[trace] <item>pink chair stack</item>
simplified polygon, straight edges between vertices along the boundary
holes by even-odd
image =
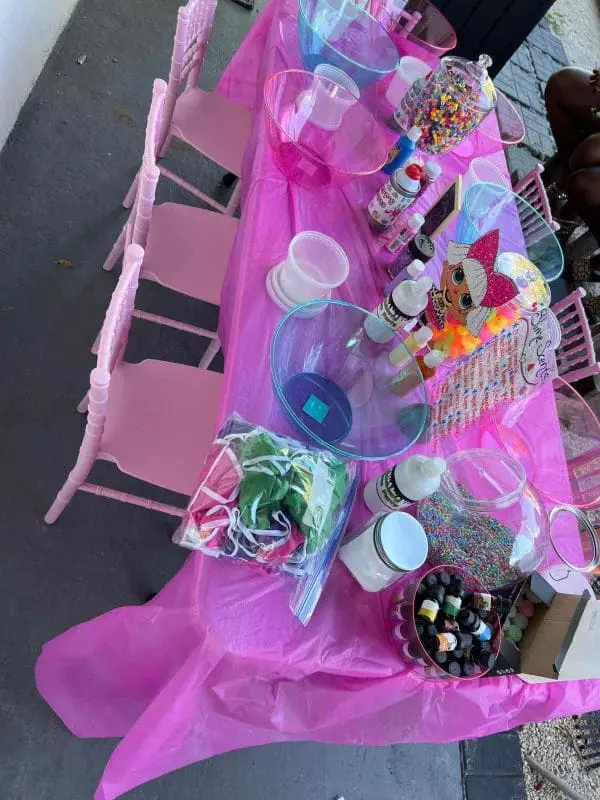
[[[217,416],[222,378],[220,374],[169,362],[146,360],[137,364],[124,363],[123,357],[129,334],[139,276],[144,256],[143,248],[132,243],[126,250],[123,269],[109,305],[101,333],[96,368],[91,372],[87,424],[76,463],[45,517],[46,523],[54,523],[78,490],[178,516],[183,514],[184,509],[87,482],[89,473],[97,459],[112,461],[122,472],[189,497],[193,491],[207,451],[212,441]]]
[[[170,203],[154,206],[155,195],[160,172],[156,162],[156,147],[163,121],[168,86],[163,80],[155,80],[153,88],[152,101],[147,123],[144,153],[134,205],[128,220],[113,247],[104,265],[105,270],[111,270],[129,243],[139,244],[145,252],[140,278],[151,280],[187,296],[217,305],[220,301],[220,291],[239,221],[230,216],[191,206]],[[203,369],[210,365],[220,346],[216,332],[136,309],[133,316],[211,339],[199,365]]]
[[[207,92],[197,86],[218,0],[189,0],[188,4],[179,8],[176,32],[162,120],[156,143],[155,156],[165,157],[174,136],[180,139],[222,167],[231,175],[240,178],[243,154],[250,131],[251,115],[247,109],[232,102],[216,92]],[[199,199],[226,215],[233,215],[239,202],[240,184],[238,180],[229,202],[224,206],[161,164],[160,172]],[[127,209],[135,200],[139,172],[123,203]]]
[[[561,328],[561,341],[556,353],[558,372],[561,377],[570,383],[592,376],[600,374],[600,365],[596,360],[593,341],[589,325],[581,299],[586,296],[585,290],[580,287],[552,306],[552,310],[556,316]]]
[[[561,226],[553,219],[547,194],[541,176],[544,170],[542,164],[538,164],[513,187],[513,191],[533,207],[555,233]],[[538,217],[520,206],[519,211],[521,224],[527,245],[532,245],[546,234],[546,229],[541,223]]]

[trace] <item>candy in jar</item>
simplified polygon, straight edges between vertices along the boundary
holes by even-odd
[[[491,64],[491,58],[482,55],[477,63],[453,56],[447,56],[442,58],[439,66],[429,79],[422,91],[415,109],[411,124],[421,128],[420,149],[435,154],[442,154],[450,151],[469,136],[496,104],[496,92],[486,70]]]

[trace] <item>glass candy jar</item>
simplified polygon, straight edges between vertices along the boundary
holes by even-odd
[[[496,91],[487,71],[492,62],[489,56],[482,55],[477,62],[454,56],[443,57],[438,67],[432,74],[425,85],[414,107],[414,112],[410,125],[419,127],[422,132],[418,145],[421,150],[434,154],[445,154],[463,142],[496,105]]]

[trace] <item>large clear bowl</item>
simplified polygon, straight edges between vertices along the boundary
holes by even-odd
[[[456,240],[461,243],[470,244],[486,233],[494,229],[500,229],[500,253],[518,253],[523,255],[539,269],[546,281],[550,282],[556,280],[562,273],[564,266],[564,258],[563,251],[554,232],[543,217],[524,199],[507,188],[495,183],[482,182],[473,184],[465,194],[456,227]]]
[[[344,111],[339,126],[332,130],[322,127],[322,121],[314,116],[315,105],[311,98],[318,92],[320,115],[327,111],[326,104],[338,102],[340,94],[350,96],[347,90],[331,81],[303,70],[284,70],[274,74],[265,82],[264,93],[265,115],[268,139],[279,168],[292,182],[317,190],[338,187],[355,178],[377,172],[385,162],[389,145],[384,132],[377,120],[360,100],[355,102]],[[331,90],[332,86],[337,87],[334,94]]]
[[[273,335],[270,354],[272,380],[276,396],[286,415],[303,438],[344,457],[362,460],[380,460],[400,455],[419,439],[424,430],[429,410],[423,378],[416,362],[403,345],[401,336],[364,309],[339,300],[317,300],[298,306],[287,313],[280,321]],[[389,362],[389,353],[398,347],[403,356],[401,391],[396,383],[400,370]],[[389,340],[383,344],[375,342],[365,334],[365,321],[371,333],[374,327],[385,335],[375,337]]]
[[[400,655],[421,677],[432,680],[472,681],[484,677],[490,670],[477,667],[473,677],[454,677],[444,670],[429,656],[418,635],[415,620],[418,609],[416,603],[416,594],[419,584],[430,574],[438,574],[443,571],[451,575],[462,578],[465,590],[469,592],[488,593],[490,589],[461,567],[440,565],[406,582],[394,596],[390,616],[390,628],[393,633],[392,637]],[[496,658],[499,651],[501,639],[500,621],[497,614],[493,613],[487,622],[493,629],[492,650]],[[413,657],[407,651],[406,644],[411,644],[414,652]]]
[[[489,589],[497,589],[514,584],[545,563],[550,527],[547,512],[537,492],[527,481],[525,472],[520,463],[500,450],[472,449],[455,452],[446,457],[447,468],[441,480],[439,491],[419,503],[415,514],[426,531],[430,546],[430,560],[434,563],[460,563]]]
[[[349,0],[346,4],[325,0],[299,0],[298,28],[299,44],[304,67],[312,72],[319,63],[329,63],[343,70],[362,89],[395,70],[399,63],[399,54],[396,45],[381,24],[363,9],[357,7]],[[347,13],[352,6],[352,15]]]
[[[381,23],[393,38],[401,54],[414,56],[434,67],[443,55],[456,47],[457,41],[456,33],[446,17],[428,0],[408,0],[399,12],[400,5],[391,0],[379,0],[370,4],[371,12]]]

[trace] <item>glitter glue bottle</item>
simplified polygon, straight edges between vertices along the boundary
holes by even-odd
[[[375,513],[393,510],[399,510],[425,498],[438,490],[440,483],[440,477],[446,470],[446,460],[436,457],[431,458],[423,455],[414,455],[402,461],[393,468],[385,472],[378,477],[366,483],[363,492],[364,501],[371,512]]]
[[[395,260],[386,267],[387,271],[392,281],[385,289],[385,294],[389,294],[404,277],[403,273],[405,269],[413,260],[418,259],[425,264],[436,256],[436,247],[432,240],[421,232],[412,239],[404,249],[400,251]]]
[[[420,231],[422,226],[425,222],[424,216],[419,213],[415,213],[407,220],[406,224],[402,226],[400,231],[387,243],[386,248],[389,252],[394,253],[398,252],[405,248],[408,244]]]
[[[406,338],[402,344],[395,348],[389,353],[388,358],[391,364],[400,368],[411,362],[407,352],[412,355],[418,352],[422,349],[431,341],[433,334],[429,327],[424,326]]]
[[[382,344],[389,342],[394,338],[394,332],[402,329],[410,322],[424,311],[427,305],[430,291],[433,285],[432,279],[426,276],[422,276],[415,280],[406,280],[400,283],[391,294],[387,296],[365,321],[363,326],[366,334],[372,341]],[[387,324],[380,324],[375,317]]]
[[[387,161],[383,167],[383,171],[390,176],[399,168],[405,164],[416,149],[417,143],[421,136],[421,128],[413,125],[407,133],[402,135],[396,144],[389,150]]]
[[[414,202],[421,189],[420,181],[422,174],[421,167],[417,164],[410,164],[405,168],[400,168],[394,171],[391,177],[377,192],[366,209],[367,219],[371,228],[377,232],[383,231],[407,208]]]

